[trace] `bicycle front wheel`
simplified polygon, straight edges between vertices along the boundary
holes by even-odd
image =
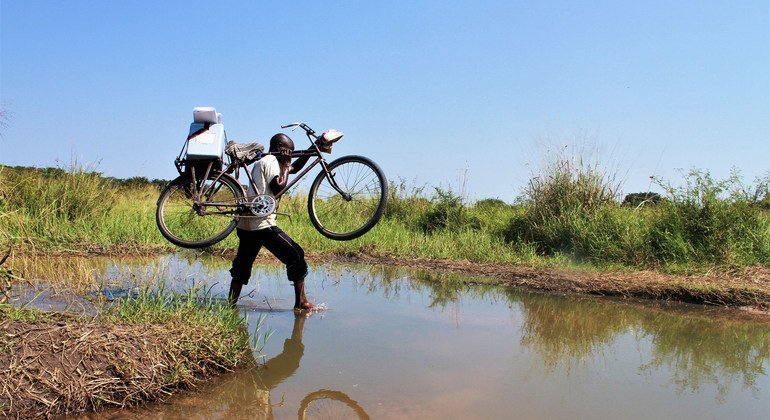
[[[387,181],[381,169],[370,159],[360,156],[345,156],[334,161],[327,166],[328,171],[321,171],[311,185],[308,201],[308,209],[311,222],[322,235],[335,240],[348,240],[356,238],[368,232],[380,219],[385,209],[387,197]]]
[[[194,182],[191,177],[181,176],[171,182],[162,192],[158,201],[156,216],[157,224],[162,235],[173,244],[187,248],[200,248],[210,246],[224,239],[235,229],[237,222],[235,218],[238,203],[242,200],[243,194],[241,186],[229,176],[223,175],[216,179],[216,174],[211,174],[207,180]]]

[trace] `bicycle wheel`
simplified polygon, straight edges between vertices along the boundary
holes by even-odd
[[[325,171],[321,171],[311,185],[308,200],[308,210],[311,222],[322,235],[335,240],[348,240],[356,238],[369,231],[379,220],[385,210],[388,186],[384,173],[372,160],[361,156],[344,156],[328,164],[329,177]]]
[[[309,419],[371,419],[366,412],[357,402],[344,393],[339,391],[329,390],[322,389],[308,394],[300,403],[300,407],[298,411],[298,418],[302,420]]]
[[[213,245],[228,236],[234,229],[237,223],[236,217],[237,205],[242,199],[244,193],[238,182],[228,176],[224,175],[215,180],[217,174],[210,174],[209,178],[194,185],[191,177],[181,176],[172,181],[162,192],[158,200],[156,216],[157,224],[162,235],[173,244],[187,248],[200,248]],[[199,203],[194,202],[193,195],[197,190],[202,196]]]

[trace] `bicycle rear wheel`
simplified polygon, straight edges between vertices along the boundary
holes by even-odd
[[[385,210],[388,186],[384,173],[372,160],[361,156],[346,156],[329,163],[328,168],[331,177],[327,176],[327,172],[321,171],[311,185],[308,201],[308,209],[311,222],[322,235],[335,240],[348,240],[356,238],[368,232],[379,220]]]
[[[358,403],[343,392],[331,390],[321,389],[307,395],[300,403],[300,407],[298,411],[298,418],[302,420],[309,419],[370,419],[369,415]]]
[[[210,174],[208,179],[194,183],[190,177],[181,176],[172,181],[162,192],[158,201],[156,216],[157,224],[162,235],[173,244],[187,248],[200,248],[210,246],[224,239],[235,229],[237,222],[235,218],[238,203],[242,200],[243,194],[241,186],[233,179],[228,176],[223,175],[216,179],[217,174]],[[202,196],[197,204],[193,197],[196,191]]]

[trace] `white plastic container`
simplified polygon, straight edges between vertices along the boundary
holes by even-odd
[[[206,123],[193,123],[190,127],[190,136],[199,131],[202,131],[188,140],[187,160],[209,160],[222,159],[225,144],[227,140],[223,124],[212,124],[205,130]]]
[[[195,107],[193,110],[193,115],[194,123],[208,123],[212,124],[221,123],[221,114],[217,113],[214,107]]]

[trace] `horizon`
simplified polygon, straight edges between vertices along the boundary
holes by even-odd
[[[173,179],[174,162],[192,121],[192,107],[213,105],[223,116],[229,140],[264,143],[286,123],[301,119],[320,132],[333,127],[346,134],[329,159],[359,153],[379,163],[390,181],[454,190],[473,201],[491,197],[512,203],[549,157],[564,153],[594,162],[623,182],[622,194],[649,191],[659,192],[650,175],[676,185],[684,181],[680,171],[699,168],[722,180],[738,167],[745,182],[768,175],[770,127],[770,3],[764,1],[648,3],[602,1],[586,5],[565,1],[448,3],[438,2],[367,4],[300,2],[282,5],[224,2],[214,9],[209,2],[70,2],[0,1],[0,108],[11,114],[0,138],[0,165],[61,167],[77,161],[113,178]],[[305,143],[301,134],[288,132],[300,149]]]

